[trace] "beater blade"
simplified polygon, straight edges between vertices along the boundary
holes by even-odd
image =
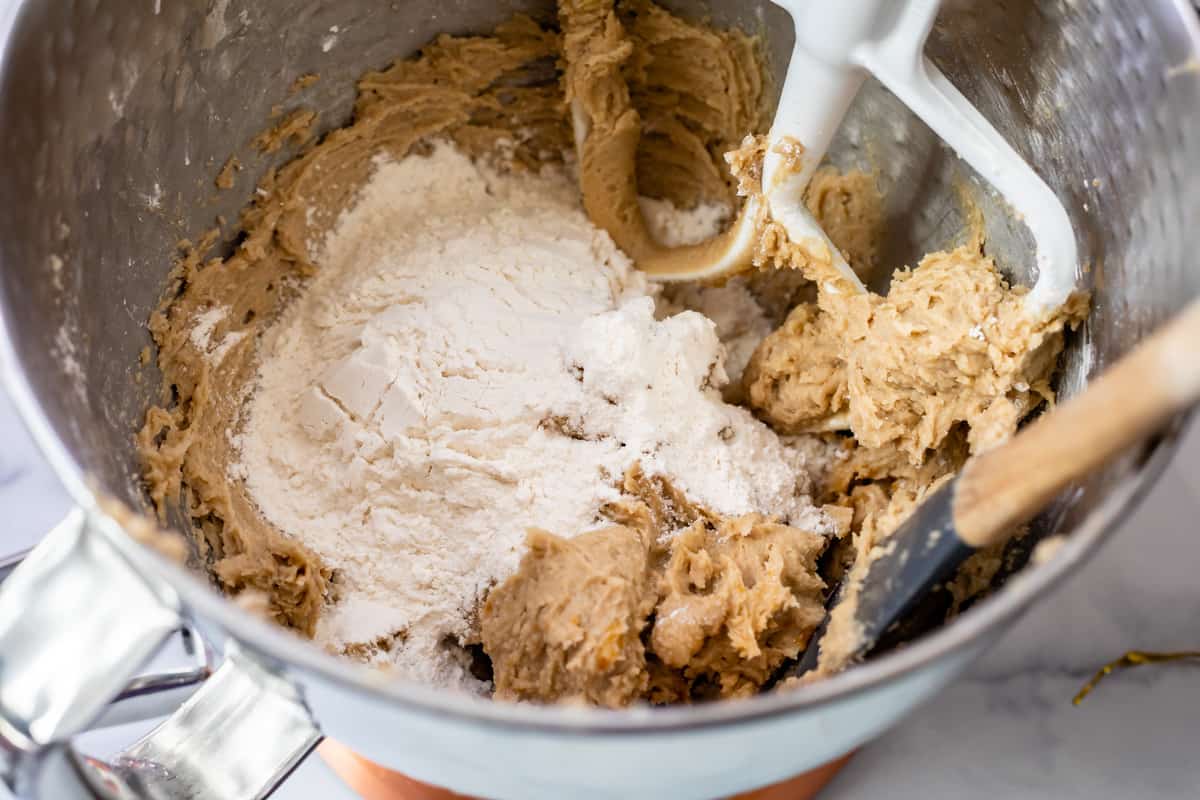
[[[575,92],[570,99],[587,211],[648,274],[663,281],[721,277],[748,268],[753,258],[762,203],[792,241],[814,252],[827,251],[831,265],[844,277],[850,291],[866,291],[862,283],[806,207],[803,194],[850,105],[868,75],[873,75],[999,192],[1028,227],[1036,245],[1037,282],[1025,301],[1030,314],[1039,316],[1059,306],[1076,287],[1078,266],[1075,237],[1068,214],[1054,193],[922,52],[939,7],[939,0],[840,0],[836,5],[812,0],[775,0],[793,16],[796,40],[763,164],[762,195],[748,197],[736,222],[723,234],[699,245],[669,248],[654,242],[637,210],[633,152],[600,146],[589,100]],[[574,20],[597,15],[600,4],[592,0],[564,0],[560,5],[569,31]],[[606,111],[629,101],[626,93],[605,94]],[[635,209],[631,216],[614,216],[612,208]],[[567,62],[569,86],[574,54],[568,47]]]

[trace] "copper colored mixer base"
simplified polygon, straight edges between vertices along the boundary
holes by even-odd
[[[335,741],[325,740],[318,749],[319,754],[330,768],[354,791],[365,800],[472,800],[472,798],[414,780],[401,773],[393,771],[362,757]],[[730,800],[812,800],[846,763],[852,756],[848,755],[780,783],[737,796]]]

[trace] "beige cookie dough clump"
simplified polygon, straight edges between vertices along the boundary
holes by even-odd
[[[648,561],[656,532],[645,510],[639,507],[627,515],[627,524],[602,528],[570,539],[532,528],[525,539],[527,549],[517,573],[493,590],[481,610],[483,645],[492,660],[497,698],[575,701],[610,707],[623,706],[644,695],[649,685],[645,649],[639,638],[655,603]]]
[[[493,663],[496,696],[501,699],[583,702],[616,708],[640,700],[663,703],[745,696],[756,693],[785,660],[797,657],[823,616],[824,583],[815,566],[829,539],[752,514],[725,519],[693,504],[663,478],[648,479],[635,467],[623,481],[628,499],[606,510],[616,524],[569,539],[538,530],[528,532],[526,553],[517,572],[491,592],[481,611],[482,642]]]
[[[819,303],[798,305],[785,324],[766,339],[749,362],[746,381],[750,405],[778,429],[793,433],[849,427],[863,447],[900,449],[916,465],[943,442],[956,425],[968,424],[971,450],[978,451],[1010,437],[1019,422],[1043,402],[1053,400],[1050,378],[1062,347],[1064,327],[1080,323],[1086,310],[1086,298],[1077,298],[1043,318],[1032,318],[1023,306],[1026,289],[1010,287],[990,258],[966,248],[927,255],[916,269],[896,272],[888,295],[822,293]]]
[[[744,380],[750,406],[783,433],[797,433],[849,429],[862,447],[899,449],[916,466],[943,442],[957,424],[968,425],[971,448],[976,451],[1004,440],[1015,431],[1017,424],[1044,401],[1053,401],[1050,378],[1063,345],[1063,329],[1081,323],[1089,303],[1085,293],[1074,294],[1063,306],[1033,317],[1023,303],[1029,289],[1010,286],[974,236],[968,246],[927,255],[915,269],[898,269],[885,296],[856,287],[833,267],[831,252],[820,242],[793,242],[764,209],[755,261],[763,269],[797,270],[817,286],[817,301],[797,305],[783,326],[765,339],[748,363]],[[764,137],[749,137],[728,159],[744,194],[761,194],[762,161],[768,148]],[[870,236],[847,236],[860,249]]]

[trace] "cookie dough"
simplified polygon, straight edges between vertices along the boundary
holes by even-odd
[[[623,706],[645,695],[649,685],[645,650],[640,637],[656,600],[648,561],[657,532],[644,506],[629,506],[620,515],[625,522],[567,539],[535,528],[528,532],[527,551],[516,574],[490,592],[481,612],[483,646],[492,660],[496,698],[525,699],[575,701],[610,707]]]
[[[823,617],[824,582],[816,573],[817,560],[827,544],[826,538],[754,515],[725,519],[693,504],[662,479],[648,479],[636,468],[627,474],[623,485],[630,499],[607,510],[615,525],[568,539],[535,529],[528,534],[528,550],[517,572],[491,592],[481,611],[483,645],[493,662],[496,697],[536,701],[579,701],[617,708],[641,699],[662,703],[744,696],[755,693],[786,659],[795,658]]]
[[[915,269],[898,269],[886,297],[857,289],[833,267],[829,254],[788,240],[780,225],[766,218],[757,258],[761,266],[799,270],[818,287],[817,301],[795,307],[785,324],[762,343],[746,367],[745,386],[751,407],[780,430],[791,433],[849,429],[863,447],[899,449],[913,465],[921,465],[930,451],[937,450],[957,425],[967,425],[971,450],[978,452],[1011,436],[1019,422],[1045,401],[1053,401],[1050,379],[1063,345],[1064,328],[1078,325],[1086,314],[1089,299],[1083,292],[1037,319],[1028,314],[1022,301],[1028,289],[1010,286],[978,243],[927,255]],[[732,159],[735,170],[754,193],[766,144],[761,139],[744,145]]]
[[[1024,417],[1053,396],[1049,381],[1062,345],[1063,328],[1083,320],[1087,299],[1079,297],[1044,319],[1030,319],[1023,306],[1024,288],[1010,288],[991,260],[977,251],[962,249],[928,255],[914,270],[898,270],[887,296],[823,292],[818,303],[802,304],[792,311],[785,325],[767,338],[748,364],[746,383],[751,406],[780,430],[794,433],[849,428],[865,447],[898,447],[916,465],[959,424],[968,424],[972,449],[976,451],[1007,438]]]

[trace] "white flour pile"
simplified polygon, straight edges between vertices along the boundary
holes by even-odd
[[[664,474],[693,499],[723,514],[762,511],[811,530],[830,531],[829,519],[810,503],[804,458],[743,410],[722,402],[723,354],[712,321],[691,311],[658,321],[644,278],[582,212],[574,184],[561,173],[517,177],[478,166],[446,144],[426,156],[378,162],[372,181],[315,253],[320,272],[265,337],[258,383],[241,437],[241,465],[249,493],[270,522],[309,545],[338,572],[339,595],[320,621],[316,640],[335,652],[383,643],[373,658],[415,679],[447,685],[473,686],[451,641],[470,639],[474,610],[487,589],[516,569],[529,525],[571,536],[594,527],[601,504],[618,496],[613,486],[627,467],[639,459],[648,473]]]
[[[724,392],[726,401],[736,402],[741,396],[741,377],[758,344],[776,328],[752,294],[742,276],[735,276],[719,286],[696,283],[676,284],[668,287],[668,296],[659,299],[658,315],[662,317],[688,310],[697,311],[713,321],[718,336],[725,348],[724,366],[728,379]],[[689,211],[681,211],[668,201],[642,197],[639,203],[650,232],[661,243],[671,247],[698,243],[719,234],[731,216],[732,210],[724,204],[704,203]]]

